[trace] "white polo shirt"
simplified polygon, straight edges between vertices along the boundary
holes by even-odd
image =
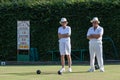
[[[88,29],[87,36],[90,36],[92,34],[100,34],[101,36],[100,38],[96,39],[89,39],[92,40],[102,40],[102,34],[103,36],[104,31],[102,27],[100,26],[99,25],[96,29],[95,31],[94,28],[95,27],[91,27]]]
[[[58,29],[58,33],[63,34],[67,34],[67,32],[70,36],[71,34],[71,30],[70,26],[66,26],[66,28],[63,28],[61,25]],[[59,39],[59,43],[60,42],[70,41],[70,37],[66,37],[68,38],[63,38]]]

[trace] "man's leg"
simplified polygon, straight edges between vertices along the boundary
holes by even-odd
[[[89,43],[89,47],[90,59],[90,64],[91,68],[87,71],[92,72],[94,72],[95,68],[94,66],[95,60],[95,54],[94,47],[94,43],[92,42]]]
[[[103,57],[103,53],[102,42],[101,42],[97,44],[96,47],[96,55],[99,67],[100,67],[100,71],[103,72],[104,72]]]
[[[63,55],[61,55],[61,63],[63,69],[65,66],[65,56]]]
[[[68,71],[71,72],[72,72],[72,67],[71,69],[72,62],[71,55],[67,55],[68,65],[69,66]]]
[[[69,69],[67,70],[70,72],[72,72],[72,68],[71,67],[72,63],[71,54],[71,45],[70,41],[67,41],[65,45],[65,52],[67,57]]]
[[[71,68],[72,62],[71,55],[67,55],[68,64],[69,68]]]
[[[61,57],[61,61],[62,69],[60,69],[60,72],[64,72],[65,70],[65,58],[64,60],[65,56],[65,46],[64,42],[59,42],[59,48]]]

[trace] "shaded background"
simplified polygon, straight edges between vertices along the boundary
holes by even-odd
[[[120,50],[119,52],[120,46],[120,1],[118,0],[114,0],[110,2],[109,0],[101,1],[103,0],[90,0],[92,1],[84,0],[61,0],[57,2],[58,1],[53,0],[53,2],[50,0],[43,1],[43,2],[39,0],[28,0],[8,0],[8,2],[3,0],[0,4],[0,52],[1,60],[12,61],[16,61],[17,59],[16,54],[17,56],[17,20],[29,20],[31,25],[30,27],[31,31],[31,47],[36,48],[37,48],[40,57],[39,61],[46,61],[50,60],[51,56],[47,54],[48,51],[53,50],[58,50],[58,45],[57,30],[59,26],[60,26],[59,21],[61,17],[65,17],[67,18],[72,30],[71,40],[72,42],[72,50],[87,49],[88,49],[88,41],[86,38],[86,34],[88,29],[91,25],[90,20],[95,16],[97,16],[101,22],[100,24],[104,29],[104,38],[109,37],[113,40],[117,51],[117,56],[115,53],[112,45],[110,41],[106,40],[103,40],[104,48],[104,55],[106,60],[113,59],[120,59]],[[89,55],[88,53],[85,57],[86,60],[89,60]],[[57,53],[58,55],[59,57],[59,53]],[[76,56],[79,55],[78,53]]]

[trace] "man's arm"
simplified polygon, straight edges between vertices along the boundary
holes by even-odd
[[[71,36],[67,33],[65,34],[61,34],[62,38],[66,38]]]
[[[87,36],[87,39],[90,39],[88,40],[92,39],[92,36]]]
[[[67,38],[71,36],[68,34],[69,33],[63,34],[58,33],[58,37],[59,39],[63,38]]]
[[[91,34],[92,37],[97,39],[101,37],[101,35],[99,34]]]
[[[92,34],[89,36],[87,36],[87,39],[94,39],[92,38],[97,39],[101,37],[101,35],[99,34]]]
[[[61,39],[62,38],[60,33],[58,33],[58,38]]]

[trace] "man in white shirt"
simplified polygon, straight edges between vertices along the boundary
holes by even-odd
[[[72,72],[71,66],[72,62],[71,57],[71,43],[70,39],[71,33],[71,28],[68,26],[67,25],[68,23],[66,18],[61,18],[60,24],[62,25],[58,28],[58,32],[59,44],[59,48],[61,57],[61,61],[62,67],[60,70],[60,72],[66,71],[65,70],[65,54],[67,56],[69,69],[67,70],[70,72]]]
[[[96,71],[95,70],[95,65],[94,67],[95,60],[95,56],[97,59],[100,70],[100,72],[104,72],[103,57],[103,53],[102,42],[102,38],[104,31],[102,27],[100,26],[99,25],[100,22],[97,17],[94,17],[91,21],[92,25],[93,26],[89,28],[87,34],[87,39],[89,39],[89,45],[90,59],[90,64],[91,68],[87,71],[92,72]]]

